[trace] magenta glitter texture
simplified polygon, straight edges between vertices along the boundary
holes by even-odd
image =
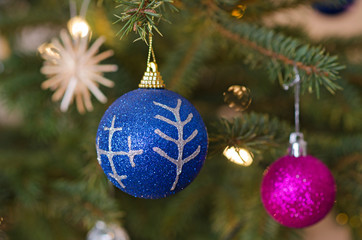
[[[334,205],[336,191],[336,187],[334,179],[330,171],[321,161],[314,157],[310,156],[303,156],[299,157],[289,156],[284,156],[275,162],[265,171],[261,188],[261,196],[264,206],[267,211],[276,221],[285,226],[293,228],[301,228],[309,226],[319,221],[324,218]]]

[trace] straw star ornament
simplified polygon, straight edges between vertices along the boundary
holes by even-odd
[[[53,39],[51,43],[42,45],[39,49],[41,56],[45,60],[40,71],[49,78],[41,84],[43,89],[50,89],[56,92],[52,96],[52,101],[58,101],[61,99],[60,109],[64,112],[68,111],[69,106],[75,99],[77,108],[80,114],[94,109],[91,100],[91,92],[100,102],[105,103],[107,100],[106,96],[99,90],[99,84],[109,87],[114,87],[114,82],[102,76],[104,72],[113,72],[117,71],[117,66],[113,64],[100,64],[101,61],[113,55],[113,51],[109,50],[98,54],[100,46],[104,43],[105,37],[99,37],[88,49],[88,35],[84,37],[69,35],[66,30],[61,30],[60,35],[61,42],[57,39]]]

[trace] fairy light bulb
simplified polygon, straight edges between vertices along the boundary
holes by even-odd
[[[349,218],[347,214],[343,213],[339,213],[336,217],[336,222],[341,225],[344,225],[348,223]]]
[[[239,19],[240,19],[244,16],[245,12],[247,6],[245,5],[239,5],[234,9],[232,10],[231,15],[236,18]]]
[[[11,54],[11,52],[9,44],[6,38],[5,40],[5,37],[1,36],[0,36],[0,61],[3,60],[8,59]]]
[[[226,158],[232,162],[246,167],[251,165],[253,161],[253,157],[251,153],[245,149],[243,148],[228,147],[230,146],[226,147],[223,153],[223,154]]]
[[[234,85],[229,87],[227,91],[223,93],[225,103],[227,103],[229,107],[237,111],[243,111],[247,109],[251,103],[252,100],[250,91],[247,87],[238,85]]]
[[[44,43],[38,47],[38,51],[42,57],[43,59],[50,60],[59,59],[60,57],[59,50],[51,43]]]
[[[85,20],[84,18],[77,16],[72,18],[68,21],[68,29],[72,36],[75,37],[80,37],[82,38],[88,35],[90,31],[90,28],[88,24]]]

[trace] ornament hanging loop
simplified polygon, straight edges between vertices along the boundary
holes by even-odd
[[[299,122],[300,116],[300,82],[301,82],[299,73],[298,69],[295,64],[293,69],[295,74],[295,78],[291,83],[287,84],[283,84],[284,91],[285,90],[289,90],[290,87],[294,86],[294,98],[295,116],[295,132],[298,133],[300,132],[300,120]]]
[[[152,54],[153,62],[156,63],[156,59],[155,54],[153,48],[153,35],[150,31],[149,36],[149,48],[147,62],[147,66],[150,62],[151,56]],[[150,27],[151,29],[153,28],[151,27]]]
[[[149,37],[149,44],[148,42],[149,47],[147,61],[147,67],[142,80],[141,81],[139,85],[139,88],[147,88],[160,89],[164,89],[165,85],[162,79],[162,77],[158,69],[156,62],[155,54],[153,48],[153,41],[152,26],[149,26],[150,30]],[[151,56],[152,55],[153,60],[151,63]]]
[[[289,141],[290,145],[288,150],[289,154],[290,155],[295,157],[306,156],[307,154],[307,144],[304,140],[303,133],[300,132],[300,87],[301,81],[298,69],[296,65],[295,64],[293,69],[295,74],[295,78],[291,83],[287,84],[283,84],[283,88],[288,91],[290,87],[294,86],[294,97],[295,119],[295,132],[291,133]]]

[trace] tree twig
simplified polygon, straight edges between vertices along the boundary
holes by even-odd
[[[292,66],[296,65],[298,69],[304,70],[307,74],[307,75],[316,74],[316,75],[328,77],[329,76],[328,72],[326,72],[320,69],[313,65],[306,65],[302,62],[295,62],[294,60],[287,57],[281,54],[265,48],[258,45],[256,43],[249,40],[240,36],[225,28],[221,25],[217,23],[214,23],[215,27],[218,32],[227,38],[231,40],[254,49],[255,50],[264,55],[272,58],[281,61],[287,65],[291,65]]]

